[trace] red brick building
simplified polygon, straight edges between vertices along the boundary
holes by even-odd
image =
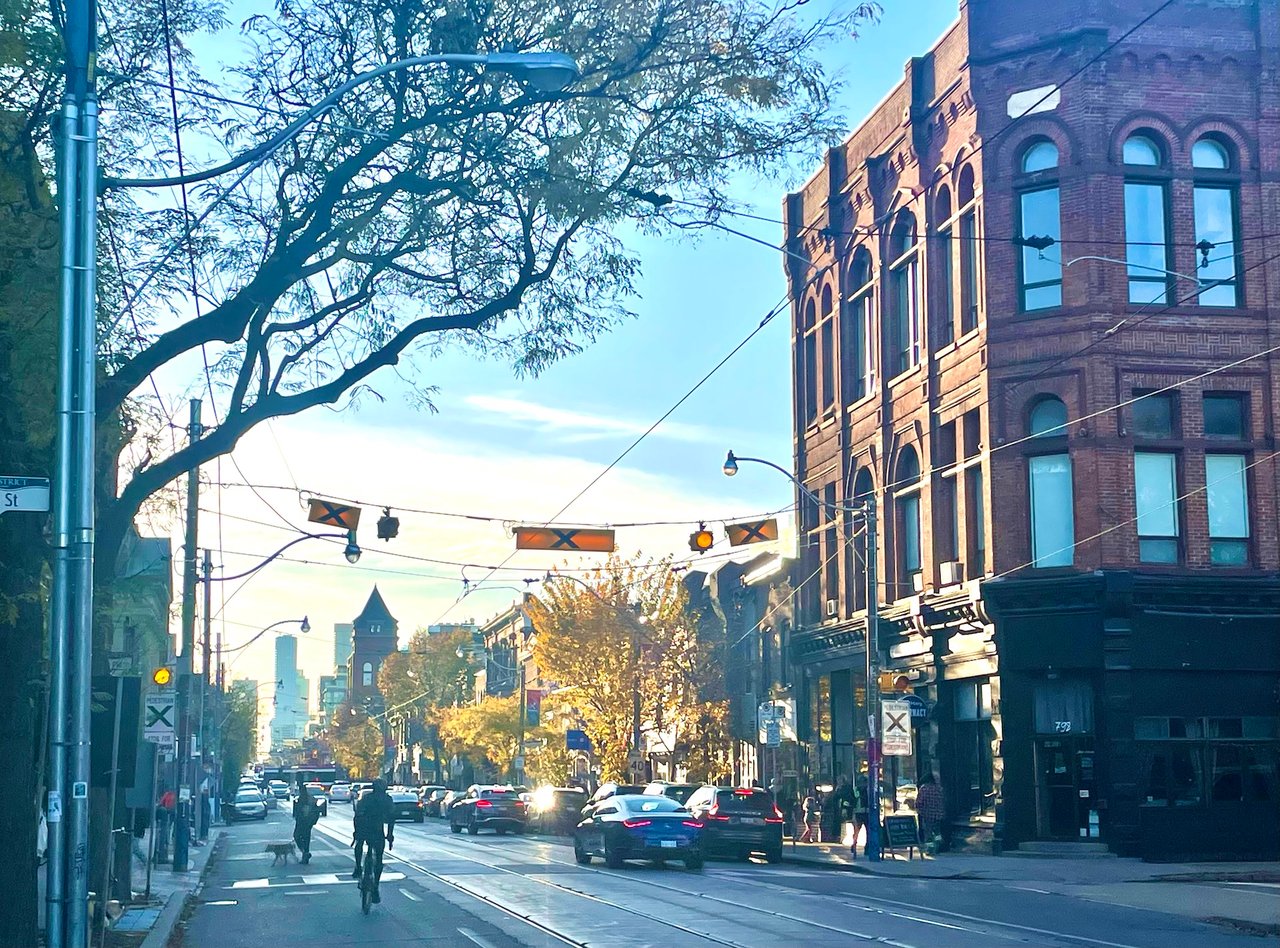
[[[796,475],[822,502],[801,501],[800,613],[792,647],[804,687],[802,723],[814,782],[863,769],[866,594],[858,519],[841,509],[872,495],[879,512],[880,655],[929,705],[911,756],[891,762],[888,779],[904,785],[931,771],[942,779],[957,835],[1005,848],[1037,840],[1087,841],[1146,857],[1280,855],[1280,552],[1276,421],[1280,398],[1280,5],[1262,0],[1181,0],[1123,37],[1158,5],[1148,0],[1078,0],[1072,3],[967,0],[948,34],[906,66],[905,77],[784,207],[789,256],[794,328]]]

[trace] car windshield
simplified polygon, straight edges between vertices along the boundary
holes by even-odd
[[[507,788],[485,788],[480,791],[480,796],[486,797],[507,798],[513,798],[517,796],[514,790]]]
[[[236,794],[235,802],[240,803],[252,803],[261,802],[261,795],[255,791],[241,791]]]

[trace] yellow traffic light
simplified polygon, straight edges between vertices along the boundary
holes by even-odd
[[[704,523],[699,523],[699,529],[690,535],[689,540],[689,548],[694,552],[704,553],[713,547],[715,541],[712,532],[706,529]]]
[[[881,671],[878,675],[880,691],[885,692],[904,692],[911,689],[911,681],[909,677],[901,672],[887,671]]]
[[[151,679],[154,684],[160,686],[168,685],[172,680],[173,675],[171,669],[166,666],[160,666],[155,669],[152,674]]]

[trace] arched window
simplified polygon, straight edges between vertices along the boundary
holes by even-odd
[[[1191,154],[1193,167],[1198,169],[1213,170],[1229,170],[1231,166],[1231,159],[1229,151],[1220,141],[1207,137],[1203,137],[1194,143]]]
[[[920,488],[920,477],[921,471],[918,455],[913,447],[907,445],[901,451],[894,469],[895,503],[897,510],[897,537],[899,576],[899,595],[911,595],[922,590]]]
[[[955,234],[952,221],[953,210],[950,189],[944,185],[939,188],[935,203],[936,236],[935,241],[937,264],[938,288],[936,297],[938,308],[935,314],[934,338],[937,345],[945,345],[954,338],[954,322],[957,309],[956,300],[957,289],[954,278]]]
[[[1162,149],[1150,136],[1143,134],[1136,134],[1130,136],[1123,144],[1123,161],[1124,165],[1158,167],[1163,164]]]
[[[803,341],[802,376],[804,388],[804,418],[806,425],[816,422],[818,411],[818,384],[816,306],[812,298],[805,303],[803,321]]]
[[[855,611],[866,609],[868,598],[866,565],[868,553],[865,531],[858,531],[854,537],[853,549],[850,553],[848,574],[853,579],[849,597]],[[868,500],[874,500],[874,486],[870,468],[862,467],[854,478],[852,495],[849,499],[848,506],[854,507]]]
[[[1127,138],[1123,146],[1123,159],[1127,170],[1124,188],[1128,275],[1128,299],[1131,304],[1168,303],[1173,288],[1171,275],[1170,238],[1166,209],[1168,205],[1168,181],[1158,176],[1153,178],[1147,169],[1161,169],[1165,164],[1163,148],[1151,133],[1136,133]]]
[[[835,405],[835,321],[833,315],[833,297],[831,288],[829,284],[823,288],[821,299],[820,324],[819,328],[821,349],[820,361],[821,381],[821,399],[824,412]]]
[[[1202,287],[1197,299],[1200,305],[1235,307],[1240,305],[1239,273],[1237,255],[1237,199],[1238,184],[1229,173],[1233,168],[1231,153],[1224,143],[1212,137],[1202,137],[1192,146],[1192,163],[1197,172],[1194,187],[1194,211],[1198,257],[1196,273]]]
[[[1042,182],[1040,176],[1019,193],[1019,233],[1022,244],[1019,279],[1022,310],[1030,311],[1056,307],[1062,305],[1062,265],[1056,254],[1049,254],[1041,247],[1027,244],[1055,243],[1061,239],[1060,224],[1060,190],[1057,181]],[[1029,145],[1022,153],[1020,167],[1025,174],[1047,172],[1058,167],[1059,153],[1056,145],[1046,140],[1038,140]]]
[[[1053,437],[1066,435],[1067,411],[1065,404],[1058,398],[1050,396],[1037,401],[1031,411],[1029,421],[1029,433],[1035,437]]]
[[[864,246],[855,251],[848,279],[849,294],[842,335],[844,350],[843,364],[852,374],[848,388],[855,401],[869,395],[873,387],[874,363],[872,348],[874,291],[871,255]]]
[[[920,328],[919,259],[915,216],[903,210],[898,216],[889,237],[890,281],[888,300],[889,311],[888,328],[889,355],[892,374],[897,375],[914,367],[920,363]]]
[[[1027,147],[1023,153],[1021,165],[1023,173],[1032,173],[1058,167],[1059,162],[1059,152],[1057,147],[1053,142],[1046,140],[1039,140]]]
[[[362,667],[362,685],[365,687],[371,687],[373,684],[373,665],[369,662],[365,662]]]
[[[962,335],[976,329],[980,321],[981,301],[979,257],[979,236],[977,218],[975,175],[972,165],[966,165],[961,172],[958,188],[959,211],[957,250],[959,257],[960,299],[960,331]]]
[[[1051,440],[1040,450],[1051,449],[1045,453],[1036,453],[1028,456],[1028,481],[1032,562],[1035,567],[1071,566],[1074,556],[1074,511],[1071,460],[1065,447],[1050,447],[1064,442]],[[1057,397],[1049,396],[1036,401],[1029,412],[1029,430],[1032,437],[1050,439],[1065,438],[1068,418],[1065,404]]]

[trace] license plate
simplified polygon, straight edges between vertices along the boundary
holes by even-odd
[[[740,817],[739,822],[747,824],[763,824],[764,820],[763,817]]]
[[[676,848],[678,844],[676,840],[661,840],[661,848]]]

